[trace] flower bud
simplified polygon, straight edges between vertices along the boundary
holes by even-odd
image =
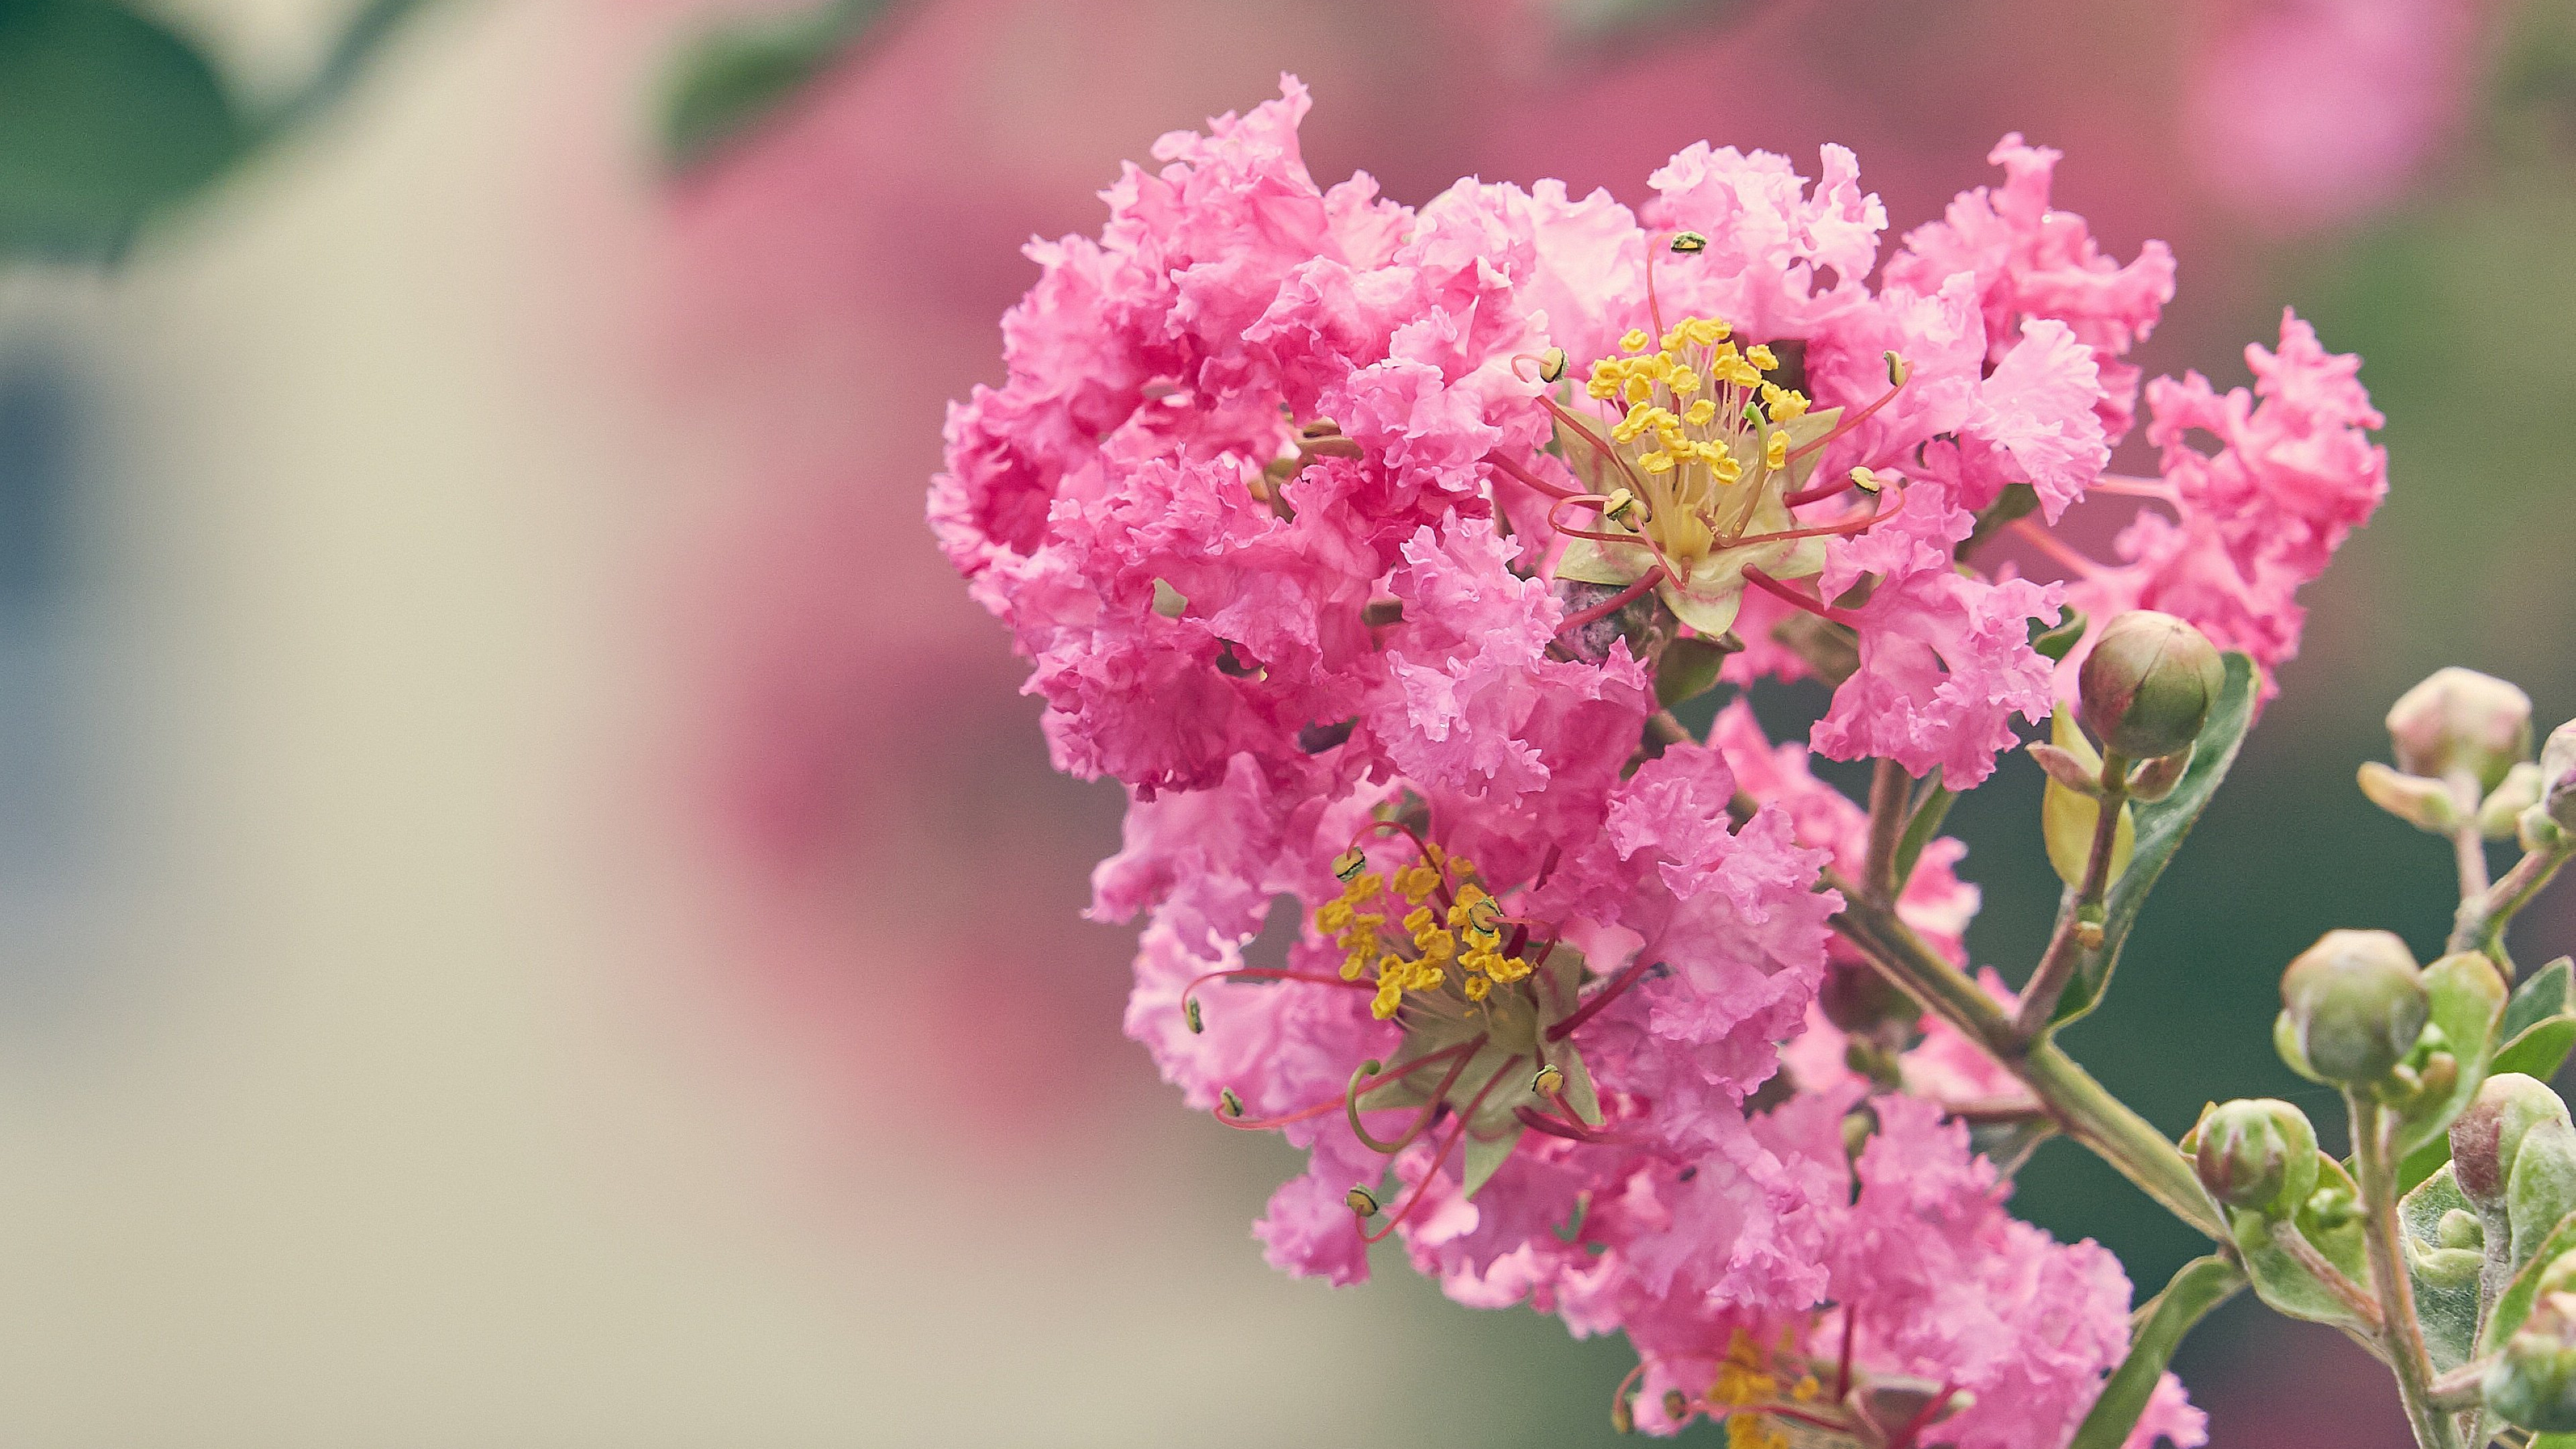
[[[2576,831],[2576,721],[2571,721],[2552,731],[2542,749],[2537,782],[2542,808],[2562,831]]]
[[[2111,619],[2079,671],[2081,719],[2109,748],[2134,758],[2153,758],[2178,752],[2194,742],[2223,686],[2225,673],[2219,654],[2203,634],[2185,621],[2156,611],[2138,610]]]
[[[2377,761],[2366,761],[2358,769],[2358,785],[2366,798],[2383,810],[2420,829],[2439,834],[2448,834],[2459,826],[2459,808],[2448,786],[2440,780],[2405,774]]]
[[[2214,1199],[2226,1206],[2273,1217],[2287,1217],[2314,1192],[2318,1177],[2318,1149],[2313,1127],[2297,1107],[2281,1100],[2234,1100],[2214,1108],[2198,1126],[2195,1164],[2199,1179]]]
[[[2454,1179],[2465,1199],[2481,1208],[2501,1207],[2525,1134],[2543,1121],[2570,1122],[2569,1109],[2545,1083],[2522,1073],[2500,1073],[2489,1076],[2449,1129]]]
[[[2355,1086],[2385,1078],[2415,1044],[2429,1016],[2429,1002],[2418,967],[2401,939],[2386,931],[2332,930],[2290,964],[2282,980],[2284,1007],[2276,1037],[2293,1067],[2317,1080]]]
[[[2576,1208],[2576,1129],[2559,1120],[2543,1120],[2532,1125],[2521,1140],[2508,1177],[2505,1210],[2511,1260],[2517,1264],[2527,1261],[2550,1232]]]
[[[2543,1273],[2543,1291],[2537,1294],[2532,1312],[2521,1329],[2511,1335],[2485,1376],[2482,1387],[2487,1406],[2507,1421],[2541,1433],[2576,1432],[2576,1294],[2546,1287],[2553,1279],[2564,1285],[2569,1277],[2560,1270],[2567,1261],[2564,1256]]]
[[[2531,747],[2531,705],[2526,693],[2508,682],[2462,668],[2452,667],[2440,670],[2402,695],[2386,717],[2398,767],[2407,774],[2440,779],[2461,771],[2475,778],[2482,793],[2497,787],[2513,765],[2529,756]]]

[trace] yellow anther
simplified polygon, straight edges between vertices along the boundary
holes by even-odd
[[[1381,1210],[1381,1205],[1375,1196],[1364,1187],[1354,1185],[1345,1196],[1345,1203],[1355,1215],[1364,1219],[1376,1216]]]
[[[1744,357],[1756,367],[1765,371],[1776,370],[1780,365],[1779,360],[1773,350],[1764,344],[1757,344],[1745,350]]]
[[[1783,423],[1804,415],[1809,410],[1810,402],[1802,393],[1766,382],[1761,387],[1763,405],[1773,423]]]
[[[1632,329],[1619,340],[1622,349],[1629,352],[1643,352],[1654,339],[1644,329]]]
[[[1341,979],[1345,981],[1356,981],[1363,973],[1370,963],[1373,953],[1368,947],[1351,949],[1340,970]]]
[[[1683,415],[1686,422],[1693,426],[1704,427],[1711,423],[1716,416],[1717,408],[1713,399],[1701,398],[1690,406]]]
[[[1436,917],[1431,907],[1422,904],[1403,918],[1402,925],[1408,932],[1417,936],[1431,926]]]
[[[1642,470],[1651,474],[1662,474],[1671,472],[1675,466],[1675,459],[1669,453],[1658,451],[1646,454],[1638,460]]]
[[[1196,997],[1185,1000],[1184,1007],[1185,1022],[1189,1031],[1196,1035],[1204,1031],[1202,1009]]]
[[[1334,900],[1317,909],[1314,915],[1315,924],[1319,931],[1329,933],[1338,933],[1348,929],[1355,914],[1350,904],[1344,900]]]
[[[1606,518],[1632,530],[1641,530],[1651,518],[1651,511],[1629,490],[1622,488],[1613,491],[1605,501],[1602,511]]]
[[[1244,1115],[1245,1109],[1242,1100],[1230,1087],[1221,1091],[1221,1106],[1227,1116],[1239,1118]]]
[[[1447,867],[1451,872],[1462,880],[1472,877],[1476,874],[1476,867],[1470,859],[1463,856],[1452,855],[1447,858]]]
[[[1676,234],[1671,243],[1671,250],[1678,254],[1695,254],[1705,251],[1708,245],[1708,239],[1700,233],[1685,230]]]
[[[1677,371],[1667,381],[1667,386],[1678,397],[1685,397],[1698,393],[1703,385],[1700,375],[1695,371]]]
[[[1850,481],[1853,486],[1867,493],[1874,494],[1880,493],[1887,484],[1888,480],[1867,467],[1856,467],[1851,471]]]
[[[1622,379],[1617,375],[1597,368],[1586,384],[1588,396],[1597,401],[1607,401],[1618,395],[1622,386]]]
[[[1422,951],[1425,964],[1435,968],[1453,958],[1457,949],[1456,937],[1445,931],[1433,931],[1417,939],[1417,946]]]
[[[1378,872],[1369,872],[1347,882],[1341,899],[1355,906],[1363,904],[1377,896],[1384,886],[1384,877]]]
[[[1336,856],[1332,862],[1331,869],[1336,878],[1347,884],[1359,876],[1366,866],[1366,856],[1360,849],[1353,847]]]
[[[1820,1382],[1813,1374],[1805,1374],[1792,1387],[1790,1391],[1791,1397],[1798,1402],[1810,1402],[1821,1396],[1822,1390]]]
[[[1530,964],[1522,957],[1514,956],[1502,960],[1497,964],[1487,966],[1488,973],[1498,982],[1508,984],[1528,977],[1532,971]]]
[[[1625,383],[1624,395],[1626,400],[1633,403],[1647,402],[1653,395],[1654,382],[1650,377],[1632,375]]]
[[[1772,431],[1767,437],[1765,444],[1765,462],[1767,467],[1776,470],[1787,467],[1788,444],[1789,440],[1786,432]]]
[[[1491,983],[1486,977],[1479,975],[1470,975],[1465,981],[1462,989],[1467,999],[1473,1002],[1480,1002],[1486,999],[1491,989]]]
[[[1440,872],[1429,865],[1418,864],[1398,872],[1394,878],[1395,889],[1409,901],[1420,902],[1441,884]]]
[[[1561,347],[1549,347],[1539,354],[1539,376],[1543,382],[1552,384],[1564,378],[1567,368],[1567,355]]]
[[[1562,1070],[1553,1063],[1540,1067],[1532,1081],[1532,1091],[1543,1097],[1553,1097],[1564,1089],[1566,1078]]]
[[[1887,365],[1890,387],[1903,387],[1910,375],[1910,368],[1896,352],[1890,350],[1884,354]]]

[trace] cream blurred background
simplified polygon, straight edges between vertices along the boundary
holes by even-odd
[[[61,584],[13,657],[0,958],[0,1444],[39,1446],[1058,1444],[1368,1442],[1407,1413],[1422,1382],[1483,1380],[1458,1430],[1511,1416],[1510,1375],[1421,1330],[1422,1295],[1341,1295],[1273,1278],[1243,1236],[1262,1184],[1210,1168],[1204,1125],[1168,1112],[987,1158],[942,1129],[842,1110],[766,1004],[708,965],[723,908],[695,868],[680,799],[642,786],[673,743],[675,677],[649,623],[662,604],[651,585],[723,487],[601,355],[594,291],[636,281],[640,258],[611,250],[566,267],[560,203],[525,162],[530,137],[558,124],[566,57],[598,31],[574,8],[467,5],[428,15],[337,123],[266,162],[119,277],[23,273],[0,283],[0,357],[47,372],[74,479]],[[331,6],[272,0],[197,15],[243,55],[291,55]],[[1114,801],[1090,800],[1100,849],[1114,842]],[[615,114],[580,145],[625,144]],[[1404,1373],[1372,1367],[1403,1334]]]

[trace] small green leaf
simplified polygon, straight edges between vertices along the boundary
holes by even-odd
[[[2123,946],[2158,878],[2214,795],[2235,760],[2252,717],[2257,675],[2249,657],[2232,651],[2224,656],[2226,682],[2195,744],[2191,765],[2173,791],[2161,801],[2136,805],[2137,845],[2128,869],[2120,875],[2108,894],[2102,946],[2082,953],[2055,1015],[2059,1024],[2086,1014],[2099,1002],[2116,967]],[[2074,909],[2073,892],[2070,888],[2060,911]]]
[[[2541,1276],[2551,1262],[2562,1254],[2576,1248],[2576,1213],[2560,1221],[2533,1249],[2508,1282],[2488,1314],[2482,1343],[2499,1344],[2521,1327],[2531,1312]]]
[[[2062,609],[2060,623],[2043,629],[2038,620],[2031,621],[2032,636],[2030,641],[2034,651],[2054,662],[2061,662],[2081,639],[2090,623],[2084,612],[2070,607]]]
[[[2363,1331],[2367,1326],[2326,1283],[2320,1281],[2275,1241],[2273,1224],[2259,1214],[2230,1210],[2230,1229],[2257,1293],[2266,1304],[2288,1316]],[[2356,1211],[2332,1227],[2317,1218],[2310,1205],[2303,1205],[2293,1221],[2302,1235],[2332,1265],[2355,1283],[2368,1283],[2367,1251],[2360,1213]],[[2358,1203],[2358,1191],[2341,1163],[2320,1152],[2319,1189],[2339,1189],[2345,1203]]]
[[[2498,1034],[2503,1044],[2497,1050],[2491,1072],[2517,1072],[2544,1081],[2551,1080],[2576,1042],[2576,963],[2563,956],[2544,967],[2517,988],[2508,1002]]]
[[[676,56],[663,89],[660,124],[664,162],[674,171],[687,171],[703,164],[772,118],[838,63],[851,46],[863,39],[890,7],[889,0],[832,0],[803,13],[733,21],[704,32]]]
[[[2447,1144],[2447,1127],[2475,1096],[2486,1076],[2506,998],[2503,981],[2485,956],[2473,952],[2448,955],[2425,970],[2422,981],[2430,999],[2430,1023],[2440,1029],[2457,1064],[2455,1086],[2441,1100],[2410,1111],[2399,1127],[2394,1150],[2402,1159],[2440,1141]],[[2401,1181],[2400,1191],[2414,1184]]]
[[[2043,836],[2050,862],[2071,893],[2079,888],[2089,865],[2093,837],[2099,821],[2100,801],[2063,785],[2051,776],[2045,789],[2043,804]],[[2099,776],[2102,759],[2062,705],[2052,715],[2052,744],[2073,757],[2087,776]],[[2110,870],[2111,881],[2118,881],[2133,859],[2136,836],[2134,812],[2124,803],[2115,831]]]
[[[213,66],[170,28],[108,0],[19,0],[0,6],[0,252],[100,261],[120,255],[143,224],[219,175],[245,145],[245,124]]]
[[[2436,1264],[2432,1254],[2461,1251],[2442,1248],[2438,1225],[2446,1212],[2471,1210],[2445,1164],[2400,1201],[2400,1217],[2410,1244],[2408,1255],[2418,1314],[2435,1368],[2446,1371],[2466,1362],[2471,1355],[2478,1321],[2478,1292],[2475,1262],[2482,1262],[2483,1254],[2471,1254],[2472,1266],[2464,1282],[2455,1274],[2421,1271]]]
[[[2144,1410],[2181,1340],[2199,1320],[2246,1285],[2245,1273],[2221,1256],[2213,1255],[2186,1263],[2145,1311],[2125,1359],[2109,1378],[2067,1449],[2120,1449]]]
[[[1938,766],[1921,801],[1913,810],[1900,841],[1894,864],[1894,877],[1899,890],[1908,882],[1925,847],[1936,837],[1956,797],[1942,782]]]

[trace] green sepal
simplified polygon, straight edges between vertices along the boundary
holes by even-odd
[[[1666,642],[1655,664],[1655,688],[1658,705],[1667,709],[1694,698],[1714,687],[1725,659],[1733,652],[1712,637],[1677,637]]]
[[[2446,1371],[2466,1362],[2472,1355],[2478,1323],[2478,1281],[2484,1258],[2480,1251],[2443,1247],[2438,1226],[2446,1212],[2473,1210],[2455,1184],[2446,1163],[2399,1202],[2399,1215],[2405,1234],[2406,1255],[2428,1351],[2436,1368]]]
[[[2224,654],[2225,684],[2196,741],[2191,766],[2163,801],[2136,804],[2136,847],[2129,866],[2108,892],[2102,946],[2079,953],[2076,969],[2054,1014],[2059,1024],[2090,1012],[2106,990],[2124,944],[2156,882],[2232,767],[2252,718],[2257,676],[2252,660],[2240,652]],[[2067,891],[2061,912],[2074,909],[2074,890]]]
[[[2365,1332],[2368,1324],[2349,1310],[2342,1299],[2275,1243],[2272,1220],[2241,1210],[2228,1210],[2231,1237],[2235,1241],[2257,1293],[2267,1305],[2289,1316]],[[2357,1283],[2368,1283],[2367,1249],[2361,1214],[2355,1209],[2341,1224],[2328,1228],[2314,1215],[2314,1196],[2290,1220],[2327,1261]],[[2341,1163],[2321,1152],[2319,1156],[2319,1190],[2339,1189],[2346,1203],[2359,1203],[2357,1187]]]
[[[2185,1264],[2139,1317],[2126,1358],[2110,1377],[2067,1449],[2121,1449],[2146,1406],[2181,1340],[2199,1320],[2246,1285],[2245,1273],[2222,1256],[2212,1255]]]
[[[2545,1082],[2552,1078],[2576,1043],[2576,961],[2561,956],[2520,984],[2508,1002],[2497,1034],[2501,1043],[2494,1054],[2491,1072],[2517,1072]]]
[[[2469,1104],[2486,1078],[2506,1000],[2505,984],[2490,962],[2480,953],[2459,953],[2441,958],[2423,972],[2423,983],[2430,1002],[2429,1023],[2442,1032],[2442,1047],[2456,1058],[2457,1074],[2452,1089],[2435,1101],[2408,1104],[2395,1138],[2394,1153],[2402,1162],[2438,1142],[2447,1161],[2447,1129]],[[2400,1192],[2415,1184],[2400,1173]]]

